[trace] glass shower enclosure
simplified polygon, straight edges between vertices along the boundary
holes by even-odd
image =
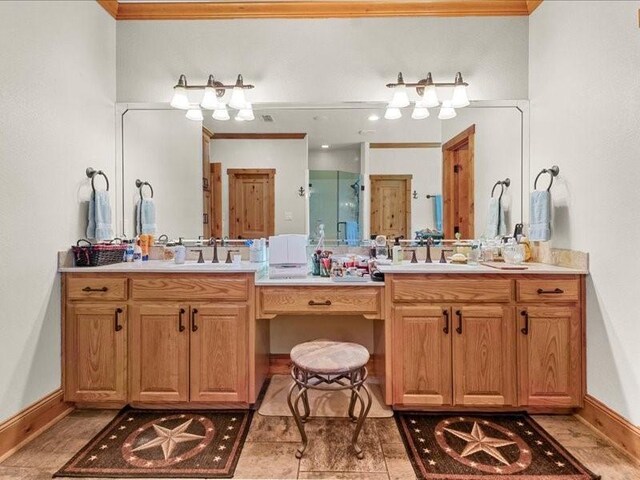
[[[321,225],[324,225],[325,239],[330,240],[336,239],[347,244],[355,245],[359,243],[361,235],[360,216],[360,210],[361,176],[357,173],[338,171],[309,170],[309,190],[310,194],[309,205],[310,236],[311,240],[318,240]]]

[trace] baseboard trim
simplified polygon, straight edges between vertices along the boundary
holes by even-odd
[[[576,416],[586,424],[607,438],[617,447],[631,456],[636,460],[640,460],[640,428],[634,425],[601,402],[590,395],[586,395],[583,408],[576,412]]]
[[[0,424],[0,462],[37,436],[45,430],[60,420],[73,410],[73,405],[68,403],[64,402],[63,393],[61,389],[55,391],[19,412],[12,417]]]

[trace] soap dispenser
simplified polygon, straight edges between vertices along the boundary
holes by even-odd
[[[402,248],[400,244],[400,238],[402,237],[395,237],[395,242],[392,249],[392,264],[397,265],[402,263],[403,256],[403,252]]]

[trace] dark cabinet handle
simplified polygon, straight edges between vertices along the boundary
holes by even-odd
[[[443,328],[444,335],[445,334],[449,334],[449,311],[445,309],[442,312],[445,324],[445,325]]]
[[[196,316],[198,312],[198,310],[196,309],[192,309],[191,316],[191,326],[192,332],[196,332],[198,329],[198,327],[196,323]]]
[[[183,308],[182,307],[179,311],[179,317],[178,326],[179,332],[183,332],[185,329],[184,321],[183,318],[185,313],[185,309]]]
[[[462,328],[463,318],[461,310],[458,310],[455,312],[458,318],[458,328],[457,326],[456,331],[458,334],[462,334]]]
[[[123,327],[119,322],[119,315],[124,312],[123,311],[121,308],[117,308],[115,311],[114,319],[115,325],[115,331],[117,332],[121,331]]]
[[[529,331],[529,316],[528,311],[524,310],[522,311],[521,312],[521,316],[523,316],[525,320],[525,326],[521,329],[521,333],[525,335],[528,335]]]
[[[559,288],[555,288],[554,290],[545,290],[540,288],[540,289],[536,290],[539,295],[546,294],[563,294],[564,292],[565,291]]]
[[[82,291],[87,292],[107,292],[108,290],[109,289],[105,286],[104,286],[100,288],[94,288],[87,286],[82,289]]]
[[[323,302],[317,302],[313,300],[310,300],[308,303],[309,306],[329,306],[333,303],[329,300],[327,300]]]

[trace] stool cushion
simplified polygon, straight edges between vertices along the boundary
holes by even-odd
[[[291,350],[290,357],[293,363],[298,367],[306,371],[324,374],[334,374],[351,371],[365,366],[369,359],[369,353],[364,346],[354,343],[323,340],[316,340],[297,345]]]

